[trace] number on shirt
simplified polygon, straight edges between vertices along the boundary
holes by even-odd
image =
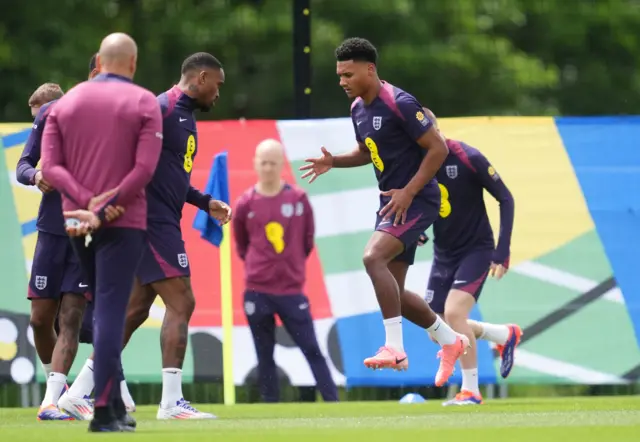
[[[451,204],[449,200],[449,192],[447,188],[442,184],[438,183],[441,193],[441,203],[440,207],[439,214],[441,218],[447,218],[451,214],[452,208]]]
[[[377,144],[368,136],[365,140],[365,144],[370,151],[370,155],[373,163],[376,168],[382,173],[384,169],[384,164],[382,160],[379,155],[378,150]]]
[[[274,249],[277,254],[281,254],[284,250],[285,246],[284,237],[284,229],[282,225],[278,222],[273,221],[266,224],[265,228],[265,232],[267,240],[271,243]]]
[[[186,151],[184,157],[184,170],[188,173],[192,172],[193,164],[193,156],[195,152],[196,146],[196,142],[195,138],[193,134],[188,137],[187,142]]]

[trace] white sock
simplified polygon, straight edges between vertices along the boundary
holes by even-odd
[[[70,397],[79,398],[83,398],[86,396],[91,396],[94,387],[94,383],[93,360],[87,359],[78,375],[69,389],[68,394]]]
[[[62,391],[66,383],[67,377],[61,373],[51,372],[47,379],[46,393],[42,402],[42,406],[57,405],[59,399],[62,393]]]
[[[179,400],[183,398],[182,389],[182,370],[177,368],[164,368],[162,371],[162,392],[161,407],[168,408],[175,406]]]
[[[475,321],[481,327],[483,331],[480,338],[500,345],[504,345],[509,337],[510,329],[505,325],[499,325]]]
[[[478,382],[478,368],[472,369],[462,369],[462,383],[461,390],[465,390],[470,392],[476,395],[480,395],[479,387]]]
[[[451,327],[447,324],[437,315],[436,321],[430,327],[426,328],[429,333],[441,346],[454,344],[458,335]]]
[[[385,319],[383,321],[386,333],[386,341],[385,346],[389,347],[395,350],[403,352],[404,351],[403,342],[402,317],[401,316]]]
[[[47,364],[44,364],[43,362],[42,366],[46,377],[48,378],[49,375],[52,371],[51,367],[51,363]]]
[[[133,406],[136,404],[135,403],[131,395],[127,385],[126,380],[122,380],[120,383],[121,396],[125,406]]]

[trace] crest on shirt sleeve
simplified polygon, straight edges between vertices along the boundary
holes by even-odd
[[[376,116],[374,117],[373,118],[373,127],[375,130],[379,130],[381,128],[382,124],[382,117],[380,116]]]
[[[281,213],[285,218],[289,218],[293,216],[294,212],[294,208],[292,204],[290,203],[283,203],[281,207]]]
[[[416,111],[416,118],[421,124],[421,125],[426,127],[427,126],[429,122],[426,117],[422,111],[418,111],[417,113]]]
[[[499,180],[500,178],[493,166],[490,165],[488,168],[488,173],[491,178],[495,181]]]
[[[446,174],[450,179],[454,179],[457,178],[458,174],[458,166],[456,165],[449,165],[445,167]]]

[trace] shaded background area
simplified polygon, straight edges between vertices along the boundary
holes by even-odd
[[[348,102],[338,85],[333,50],[345,37],[358,36],[369,38],[380,51],[379,69],[383,78],[408,90],[442,116],[497,115],[586,115],[635,113],[640,106],[640,3],[636,0],[348,0],[310,0],[311,31],[312,91],[311,117],[320,118],[347,115]],[[0,31],[0,121],[8,122],[28,120],[27,98],[36,85],[46,81],[59,82],[65,89],[86,78],[88,60],[105,34],[118,30],[132,34],[140,46],[139,69],[136,81],[157,93],[169,88],[179,77],[181,60],[195,51],[210,51],[223,61],[228,75],[218,109],[204,118],[294,118],[293,63],[293,0],[26,0],[1,9]]]

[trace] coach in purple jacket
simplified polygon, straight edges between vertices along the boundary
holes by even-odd
[[[307,196],[303,190],[284,182],[281,177],[284,160],[283,146],[277,141],[269,139],[258,144],[254,161],[258,179],[257,184],[244,192],[236,204],[233,228],[238,253],[245,264],[245,285],[244,306],[257,353],[260,391],[264,402],[279,402],[279,386],[274,358],[275,338],[275,314],[279,316],[291,337],[300,348],[308,362],[325,401],[338,401],[337,390],[326,361],[319,348],[310,311],[308,298],[302,293],[305,280],[306,260],[314,247],[314,225],[313,212]]]

